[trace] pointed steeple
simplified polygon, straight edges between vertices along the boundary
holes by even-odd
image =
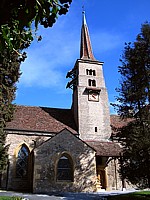
[[[82,22],[81,37],[80,52],[80,59],[93,60],[95,60],[92,50],[92,49],[89,33],[88,28],[86,23],[85,12],[84,10],[82,13]]]

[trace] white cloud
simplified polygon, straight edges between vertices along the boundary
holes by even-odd
[[[92,39],[93,46],[96,52],[98,51],[99,52],[109,51],[115,49],[119,47],[123,44],[125,40],[123,39],[123,35],[116,33],[112,32],[111,33],[109,29],[109,32],[102,31],[98,30],[100,31],[94,33],[91,35]]]
[[[65,79],[65,75],[68,69],[73,67],[72,65],[71,67],[73,61],[74,63],[77,56],[78,43],[78,39],[74,33],[65,32],[63,29],[59,30],[59,28],[57,28],[57,29],[44,31],[42,34],[43,40],[37,44],[36,40],[30,47],[27,52],[27,56],[28,56],[25,62],[21,65],[21,69],[22,73],[19,84],[24,86],[25,87],[30,87],[34,86],[39,87],[59,87],[61,91],[61,85],[64,85],[66,81]],[[61,31],[61,34],[58,32]]]
[[[18,86],[31,87],[35,86],[38,87],[58,87],[61,91],[61,84],[64,89],[64,85],[66,84],[65,75],[73,66],[76,60],[79,56],[80,34],[80,30],[75,25],[72,29],[72,26],[68,28],[65,21],[59,23],[51,29],[47,29],[41,28],[39,30],[39,35],[41,34],[43,38],[41,42],[37,43],[35,40],[30,47],[27,52],[28,57],[21,67],[22,75]],[[113,34],[106,32],[99,31],[91,35],[92,42],[92,46],[95,47],[95,52],[102,52],[110,50],[116,48],[119,44],[120,46],[121,36]]]
[[[34,85],[37,87],[42,87],[57,86],[59,82],[63,81],[62,80],[62,73],[57,70],[50,67],[51,65],[51,63],[46,62],[37,58],[38,55],[34,57],[31,54],[32,58],[30,60],[30,58],[22,65],[22,69],[23,73],[20,80],[20,84],[22,84],[27,87],[33,86]]]

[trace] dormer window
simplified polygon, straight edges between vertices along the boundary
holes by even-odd
[[[91,75],[96,76],[96,71],[91,69],[86,69],[86,73],[87,75]]]
[[[96,87],[96,81],[91,79],[88,79],[88,84],[89,86],[93,86]]]

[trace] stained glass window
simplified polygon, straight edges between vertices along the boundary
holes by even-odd
[[[57,180],[60,181],[73,181],[73,174],[72,165],[70,161],[66,156],[62,156],[59,160],[58,162],[57,171]]]
[[[16,176],[22,178],[27,178],[28,168],[28,163],[29,153],[28,148],[24,145],[23,145],[20,150],[19,150],[17,159],[16,164]]]

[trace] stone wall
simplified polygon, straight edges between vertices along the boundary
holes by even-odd
[[[46,142],[35,150],[35,158],[34,175],[33,188],[33,192],[38,193],[63,192],[67,191],[72,192],[91,192],[96,190],[96,170],[95,155],[95,151],[86,144],[66,130],[65,130],[60,133]],[[74,182],[67,182],[57,181],[56,178],[57,169],[57,165],[59,158],[64,154],[68,154],[72,159],[74,175]]]
[[[111,135],[110,120],[110,116],[108,102],[108,97],[104,79],[103,75],[102,66],[103,63],[99,62],[86,61],[79,60],[78,63],[78,80],[77,91],[74,95],[74,105],[78,106],[73,108],[79,111],[78,112],[78,126],[80,137],[81,139],[86,140],[97,140],[97,141],[109,139]],[[97,81],[96,82],[96,87],[90,87],[100,91],[99,96],[99,101],[89,101],[88,90],[87,88],[89,88],[88,81],[89,79]],[[96,76],[88,75],[86,73],[87,68],[89,70],[91,69],[96,71]],[[97,131],[94,130],[96,129]]]
[[[36,193],[64,192],[66,191],[73,192],[89,192],[96,191],[96,170],[95,151],[80,139],[73,135],[67,130],[62,131],[62,132],[51,138],[51,136],[38,135],[35,133],[31,135],[29,133],[17,132],[10,132],[7,136],[7,144],[9,144],[9,162],[8,171],[5,172],[2,177],[2,188],[6,188],[10,190],[30,191]],[[30,168],[29,180],[25,180],[16,178],[16,160],[17,154],[22,144],[26,144],[30,151],[32,156],[32,160]],[[57,164],[59,159],[63,154],[67,154],[72,159],[74,175],[74,179],[73,182],[62,182],[56,180],[57,168]],[[122,184],[118,172],[118,163],[117,159],[115,160],[111,160],[106,168],[106,174],[107,190],[111,190],[122,189]]]
[[[108,164],[107,169],[106,167],[107,175],[107,190],[122,190],[122,184],[118,171],[119,170],[118,159],[116,158],[117,159],[112,159]]]
[[[9,157],[9,162],[6,171],[3,173],[1,183],[1,187],[5,189],[11,190],[26,191],[32,191],[32,182],[31,178],[32,178],[33,161],[31,160],[30,159],[30,164],[29,179],[21,179],[16,177],[16,159],[19,151],[22,145],[23,144],[24,144],[29,148],[29,152],[32,153],[35,146],[38,146],[46,140],[50,138],[51,137],[40,134],[42,135],[35,133],[37,132],[31,134],[30,132],[12,131],[8,131],[10,132],[7,132],[6,144],[9,145],[8,153]]]

